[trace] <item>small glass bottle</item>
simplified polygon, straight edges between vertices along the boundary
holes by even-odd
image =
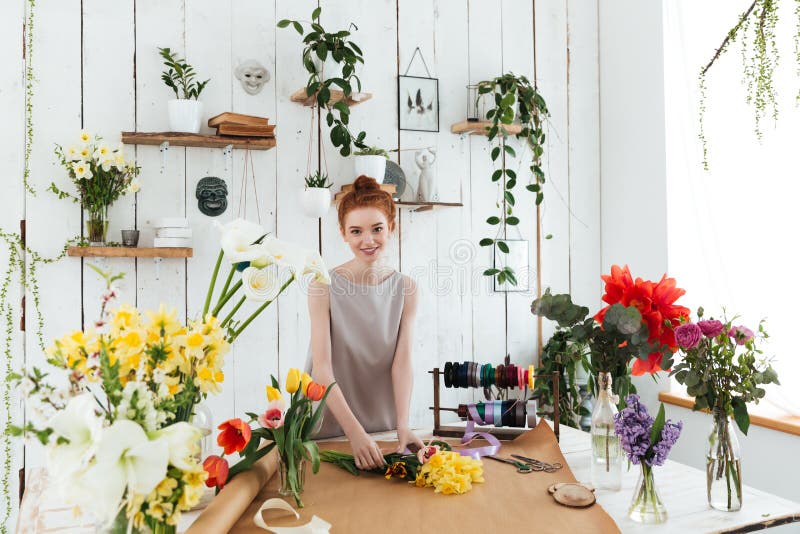
[[[708,438],[707,461],[707,489],[708,503],[712,508],[723,511],[737,511],[741,509],[742,504],[741,451],[733,422],[724,410],[714,407],[711,430]]]
[[[614,432],[614,417],[618,412],[612,389],[612,378],[609,372],[598,372],[597,384],[599,393],[592,413],[590,430],[592,443],[591,476],[592,485],[598,489],[605,489],[617,491],[621,488],[621,477],[622,457],[619,437]]]

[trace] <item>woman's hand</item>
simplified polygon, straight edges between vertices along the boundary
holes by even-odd
[[[385,465],[385,461],[382,453],[375,440],[362,429],[353,436],[348,436],[357,469],[367,470],[379,468]]]
[[[398,428],[397,432],[398,438],[398,444],[397,453],[402,454],[407,447],[413,452],[415,452],[423,447],[424,445],[423,441],[408,428]]]

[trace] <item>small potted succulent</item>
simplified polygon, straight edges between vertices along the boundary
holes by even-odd
[[[355,177],[365,175],[374,178],[379,184],[383,183],[388,155],[389,151],[375,147],[366,147],[354,152],[354,163]]]
[[[198,133],[200,129],[203,104],[197,99],[209,80],[201,82],[196,81],[194,68],[183,59],[179,58],[168,48],[158,48],[159,52],[167,69],[162,74],[161,78],[167,86],[174,91],[176,99],[168,101],[169,127],[171,131],[177,132]]]
[[[331,205],[331,198],[330,187],[333,185],[327,174],[318,171],[305,177],[305,182],[306,186],[303,193],[302,202],[304,212],[308,217],[315,218],[319,218],[326,214],[329,210]]]

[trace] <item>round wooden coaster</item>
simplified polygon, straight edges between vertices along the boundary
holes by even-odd
[[[555,483],[548,487],[548,491],[551,495],[561,488],[570,485],[575,485],[580,486],[594,493],[595,488],[589,484],[577,482],[571,482],[569,483],[565,482],[560,483]]]
[[[596,500],[593,492],[578,484],[569,484],[557,489],[553,494],[553,498],[560,504],[572,507],[586,507],[594,504]]]

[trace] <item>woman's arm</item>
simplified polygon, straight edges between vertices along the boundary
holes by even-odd
[[[314,281],[310,286],[308,299],[311,331],[312,370],[315,381],[328,387],[335,381],[332,368],[331,351],[329,286]],[[357,467],[369,469],[383,465],[384,460],[379,448],[365,431],[350,409],[339,387],[334,387],[328,395],[326,404],[349,439]]]
[[[392,378],[397,422],[398,442],[398,452],[402,452],[410,443],[420,447],[424,446],[422,441],[411,432],[409,425],[409,410],[413,381],[412,350],[414,325],[417,308],[417,287],[415,281],[408,277],[404,277],[404,302],[399,331],[397,345],[392,366]]]

